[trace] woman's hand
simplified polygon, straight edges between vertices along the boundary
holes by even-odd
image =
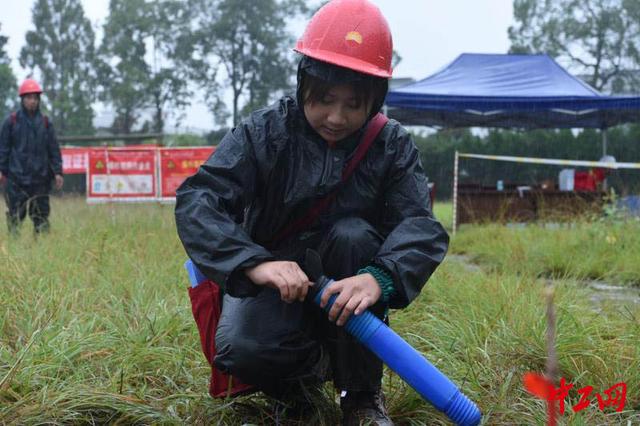
[[[334,322],[337,318],[336,324],[340,326],[344,325],[353,313],[357,315],[361,314],[369,307],[376,303],[381,296],[382,292],[380,287],[373,275],[367,273],[354,276],[334,282],[324,290],[321,299],[321,307],[324,308],[327,304],[331,295],[339,293],[328,314],[329,320]]]
[[[303,302],[307,294],[309,286],[313,285],[305,274],[296,262],[286,261],[269,261],[245,270],[245,274],[254,284],[270,287],[278,290],[283,301],[291,303],[297,300]]]

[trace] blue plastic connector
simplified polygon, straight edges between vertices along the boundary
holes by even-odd
[[[184,264],[185,269],[187,270],[191,287],[195,288],[196,287],[203,282],[207,280],[206,276],[200,272],[200,271],[189,258]]]

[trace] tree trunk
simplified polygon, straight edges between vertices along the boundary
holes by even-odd
[[[154,129],[155,133],[163,133],[164,125],[162,104],[161,95],[159,92],[155,92],[154,95],[155,110]]]

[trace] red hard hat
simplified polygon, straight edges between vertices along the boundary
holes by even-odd
[[[390,78],[392,74],[391,62],[393,49],[391,33],[387,21],[376,6],[366,0],[332,0],[316,12],[307,26],[305,32],[298,41],[294,50],[298,52],[318,60],[379,77]]]
[[[19,90],[19,96],[25,96],[23,95],[34,93],[41,94],[43,91],[40,86],[35,80],[31,79],[27,79],[20,85]]]

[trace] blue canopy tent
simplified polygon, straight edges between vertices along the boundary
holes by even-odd
[[[386,101],[388,115],[408,125],[418,125],[450,127],[561,128],[595,128],[604,129],[622,123],[640,120],[640,97],[622,96],[605,96],[570,74],[547,55],[465,54],[459,56],[445,68],[420,81],[389,91]]]

